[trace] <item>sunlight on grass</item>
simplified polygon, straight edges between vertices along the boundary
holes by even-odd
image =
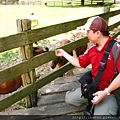
[[[73,8],[67,7],[69,8],[53,7],[38,6],[24,5],[2,5],[4,6],[0,6],[1,8],[0,16],[1,18],[0,27],[1,25],[0,32],[0,37],[5,36],[12,34],[17,33],[16,19],[26,19],[28,16],[31,10],[34,10],[35,13],[38,18],[39,22],[39,25],[35,28],[37,28],[50,25],[72,20],[81,19],[81,18],[93,15],[96,15],[102,13],[102,7],[93,7],[95,8],[89,7],[81,7]]]
[[[0,19],[1,17],[0,24],[0,37],[6,36],[9,35],[16,33],[17,33],[16,19],[27,19],[28,15],[29,15],[31,10],[34,10],[35,13],[38,18],[39,22],[39,25],[36,27],[34,28],[38,28],[46,26],[51,25],[68,21],[79,19],[90,16],[95,15],[102,13],[102,8],[104,7],[49,7],[37,5],[38,6],[28,5],[0,5],[0,10],[3,12],[0,12]],[[111,8],[112,11],[115,8]]]
[[[0,19],[1,17],[0,24],[0,37],[2,37],[17,33],[17,30],[16,19],[27,19],[28,15],[29,15],[31,10],[35,10],[34,11],[38,19],[39,23],[40,24],[36,27],[34,29],[51,25],[56,24],[73,20],[84,18],[89,16],[98,15],[96,14],[100,14],[104,11],[102,11],[103,7],[68,7],[49,7],[37,5],[38,6],[28,5],[1,5],[0,8],[1,6],[0,10],[3,12],[0,12]],[[18,55],[18,50],[14,49],[16,50],[7,51],[3,53],[0,54],[0,62],[6,61],[4,62],[10,62],[12,58],[13,60],[15,56],[13,55]],[[45,44],[46,41],[41,41],[42,44]],[[114,8],[110,9],[113,10]]]

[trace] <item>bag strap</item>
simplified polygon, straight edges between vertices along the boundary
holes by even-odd
[[[116,46],[118,45],[118,42],[117,42],[113,45],[112,52],[113,57],[114,61],[114,72],[116,76],[118,73],[116,66],[116,62],[119,54],[120,54],[120,46]]]
[[[99,69],[97,74],[93,82],[93,84],[98,84],[99,81],[101,76],[106,64],[110,51],[113,45],[116,41],[115,40],[111,40],[108,45],[104,52],[102,60],[100,62]]]

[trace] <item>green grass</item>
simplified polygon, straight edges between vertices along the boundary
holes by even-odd
[[[102,13],[102,7],[49,7],[37,5],[38,6],[28,5],[1,5],[0,7],[0,11],[3,11],[1,12],[0,13],[0,37],[5,36],[12,34],[17,33],[16,19],[26,19],[32,9],[35,13],[38,18],[39,22],[39,25],[36,27],[34,28],[37,28],[50,25],[59,23],[69,21],[78,19],[86,17],[93,15],[96,15]],[[114,9],[113,7],[112,9]]]
[[[34,11],[38,19],[39,23],[40,24],[36,27],[34,29],[51,25],[55,24],[69,21],[84,18],[89,16],[96,15],[102,13],[102,7],[99,6],[95,7],[74,7],[76,6],[72,7],[68,6],[69,7],[49,7],[37,5],[4,5],[0,5],[0,37],[2,37],[17,33],[16,19],[27,19],[28,16],[31,10],[35,10]],[[9,53],[8,51],[1,54],[0,52],[0,62],[7,62],[14,58],[14,54],[18,54],[18,52],[10,51]],[[44,45],[45,43],[45,41],[41,41],[43,42]],[[112,8],[111,10],[115,9],[116,8]]]
[[[36,27],[34,28],[37,28],[54,24],[60,23],[62,22],[74,20],[89,16],[94,15],[96,15],[102,13],[102,7],[72,7],[74,8],[68,7],[47,7],[43,6],[23,5],[1,5],[0,7],[0,11],[3,11],[1,12],[0,13],[0,37],[5,36],[12,34],[17,33],[16,20],[17,19],[26,19],[32,9],[35,13],[38,18],[39,22],[39,25]]]
[[[102,7],[49,7],[37,5],[38,6],[28,5],[0,5],[0,37],[6,36],[12,34],[17,33],[16,19],[26,19],[32,9],[35,13],[38,18],[39,22],[39,25],[36,27],[34,28],[37,28],[50,25],[59,23],[69,21],[78,19],[86,17],[93,15],[96,15],[102,13]],[[112,9],[114,9],[113,7]]]
[[[2,53],[1,55],[0,53],[0,63],[9,63],[14,59],[15,59],[17,55],[18,57],[18,49],[13,49],[15,50],[10,50]]]

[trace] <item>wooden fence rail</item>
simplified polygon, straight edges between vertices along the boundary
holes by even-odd
[[[3,52],[12,49],[29,45],[37,41],[39,41],[49,37],[53,36],[70,31],[76,29],[76,27],[81,26],[86,22],[89,17],[85,18],[76,20],[63,23],[49,26],[37,29],[32,30],[28,30],[21,32],[17,34],[12,35],[5,37],[0,38],[0,52]],[[56,78],[69,70],[73,68],[74,67],[70,64],[68,64],[55,71],[50,73],[44,77],[36,81],[34,81],[34,83],[29,84],[16,91],[9,96],[4,98],[0,100],[0,111],[1,111],[10,106],[16,102],[29,95],[33,93]],[[0,70],[0,84],[5,82],[20,75],[27,73],[40,66],[56,58],[54,51],[50,51],[48,52],[47,52],[37,56],[28,58],[28,59],[21,61],[21,62],[10,67],[2,70]],[[70,43],[66,45],[61,47],[62,48],[68,52],[86,44],[88,41],[87,37],[81,39]],[[109,18],[120,14],[120,10],[115,10],[117,11],[108,12],[110,13],[99,14],[99,16],[103,17],[106,20],[110,19]],[[111,30],[115,28],[119,25],[120,25],[120,21],[116,23],[109,26],[109,30]],[[113,36],[115,39],[119,34],[120,36],[120,31]]]

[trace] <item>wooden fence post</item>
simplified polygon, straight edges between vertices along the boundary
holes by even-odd
[[[81,6],[84,6],[84,0],[81,0]]]
[[[33,44],[31,44],[24,46],[20,47],[19,52],[19,56],[21,60],[26,60],[32,57],[33,57]],[[17,31],[20,32],[24,31],[32,29],[31,28],[31,21],[28,19],[18,19],[16,20],[17,24]],[[22,75],[23,86],[25,86],[31,83],[35,82],[36,78],[35,70],[33,70],[29,72]],[[33,93],[25,98],[26,103],[26,107],[29,108],[35,106],[37,106],[37,91]]]

